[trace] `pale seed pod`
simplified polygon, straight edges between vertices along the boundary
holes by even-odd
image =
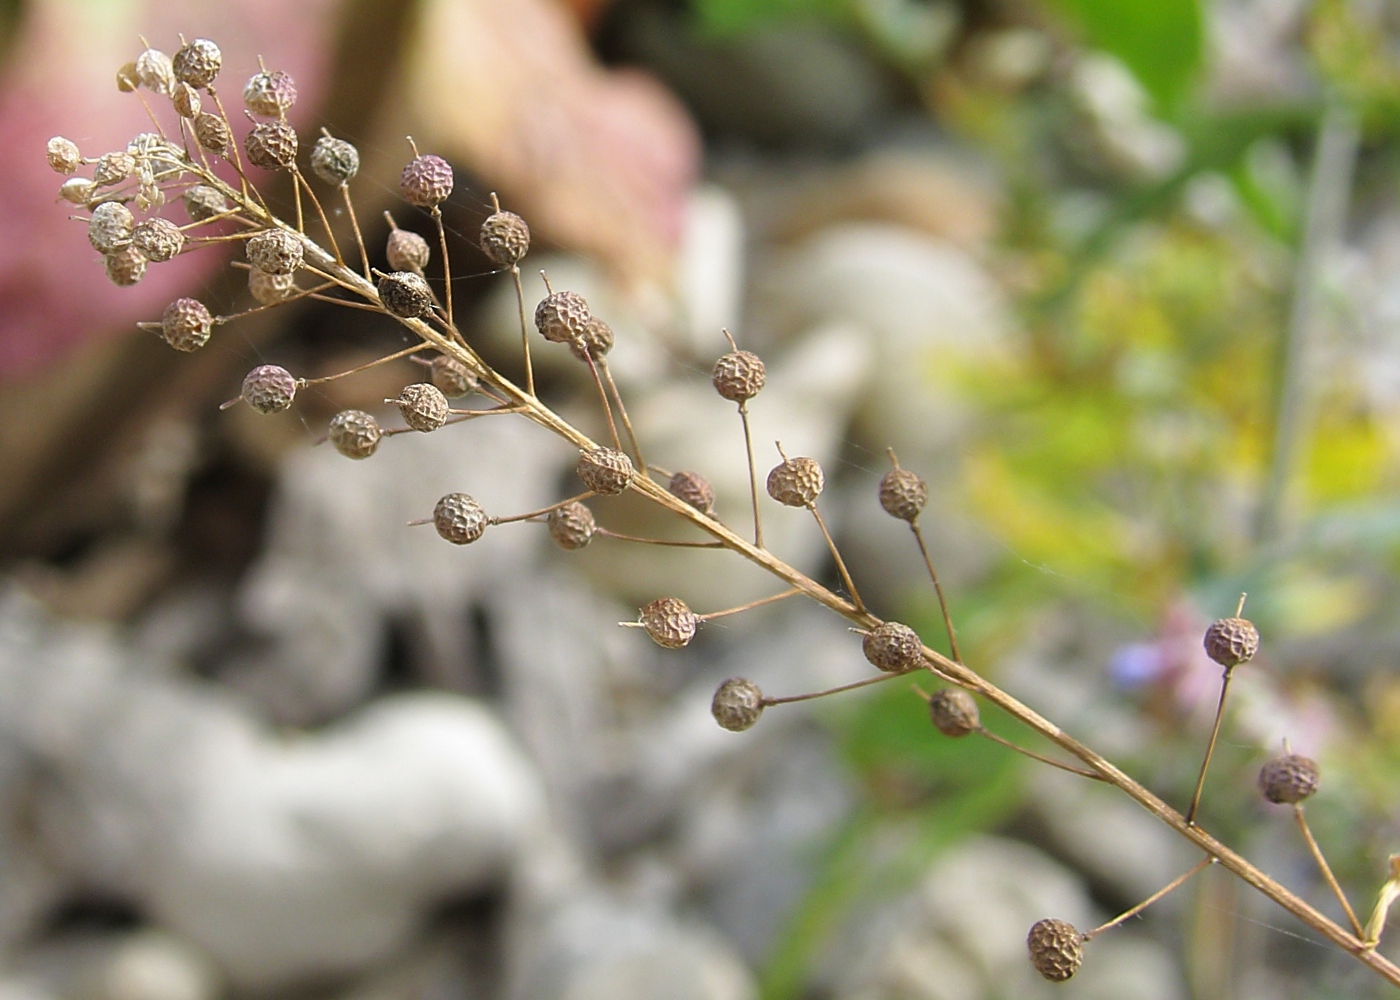
[[[135,63],[135,73],[142,86],[155,93],[165,96],[170,96],[176,83],[171,57],[161,51],[148,47],[138,57]]]
[[[901,468],[895,468],[886,473],[879,484],[879,503],[890,516],[912,523],[916,521],[927,502],[928,492],[926,482],[914,472]]]
[[[614,346],[615,336],[610,326],[598,317],[591,316],[581,340],[570,342],[569,346],[572,353],[581,361],[586,361],[590,355],[595,360],[606,355]]]
[[[679,471],[672,476],[668,486],[670,492],[702,513],[711,514],[715,503],[715,496],[713,488],[706,478],[697,473],[688,471]]]
[[[625,491],[630,484],[635,471],[629,457],[625,453],[611,448],[600,447],[582,453],[576,467],[577,474],[587,488],[600,495],[616,495]]]
[[[440,355],[433,360],[429,370],[431,382],[448,398],[458,398],[468,395],[477,388],[478,378],[457,360],[445,355]]]
[[[183,204],[191,220],[197,222],[205,221],[228,211],[230,207],[223,194],[215,188],[205,185],[195,185],[187,188],[182,197]]]
[[[1065,921],[1054,919],[1043,919],[1034,924],[1028,935],[1027,944],[1032,964],[1045,979],[1054,982],[1065,981],[1072,977],[1081,965],[1083,958],[1084,937],[1073,925]]]
[[[161,217],[152,217],[135,226],[132,236],[132,244],[148,259],[153,262],[163,262],[171,260],[182,251],[185,241],[184,233],[173,222]]]
[[[172,60],[172,66],[175,78],[196,88],[207,88],[218,75],[222,62],[222,54],[217,44],[207,39],[194,39],[176,52]]]
[[[587,329],[591,316],[587,302],[581,295],[570,291],[552,292],[537,305],[534,320],[538,330],[545,339],[551,342],[569,344],[582,342],[587,334]]]
[[[867,660],[880,670],[891,673],[902,673],[923,667],[923,644],[919,636],[912,628],[897,622],[886,621],[866,633],[862,640],[862,650]]]
[[[417,273],[421,275],[430,259],[431,251],[428,243],[422,236],[409,230],[395,228],[390,231],[386,243],[386,256],[388,264],[393,270]]]
[[[248,271],[248,288],[254,299],[261,305],[274,305],[287,300],[295,292],[295,274],[280,275],[270,274],[254,267]]]
[[[246,241],[245,253],[249,264],[270,274],[286,275],[294,272],[301,266],[303,258],[303,247],[301,241],[291,233],[279,228],[272,228],[256,234]]]
[[[1208,628],[1204,637],[1204,648],[1211,659],[1228,669],[1250,660],[1258,651],[1260,636],[1255,626],[1247,619],[1232,617],[1215,621]]]
[[[433,308],[433,298],[430,288],[422,275],[409,271],[399,271],[381,275],[377,284],[377,290],[382,304],[391,313],[402,318],[417,318],[431,315]]]
[[[523,218],[513,212],[499,211],[487,217],[481,227],[479,239],[481,250],[491,262],[499,267],[510,267],[516,265],[527,254],[530,244],[530,234],[528,226]]]
[[[200,147],[218,156],[227,158],[232,148],[232,134],[227,124],[220,116],[207,112],[200,112],[195,115],[192,121],[192,126],[196,140]]]
[[[397,406],[406,423],[414,430],[422,432],[430,432],[439,428],[444,424],[448,416],[449,404],[443,393],[435,385],[420,382],[405,386],[396,399],[391,401]]]
[[[94,193],[95,187],[91,181],[86,178],[78,177],[71,177],[60,186],[59,193],[64,200],[76,205],[86,205]]]
[[[976,701],[968,692],[958,688],[944,688],[934,692],[929,701],[930,716],[935,728],[948,737],[960,738],[980,729],[980,715]]]
[[[107,276],[118,287],[128,287],[137,283],[144,275],[147,265],[147,258],[133,245],[129,245],[112,253],[105,255],[104,259]]]
[[[81,164],[82,159],[80,151],[76,144],[63,136],[56,136],[49,139],[46,148],[46,155],[49,166],[56,172],[66,175],[72,175]]]
[[[400,190],[405,200],[418,207],[433,208],[448,198],[453,190],[453,173],[450,164],[439,156],[429,154],[417,156],[404,167],[400,179]]]
[[[1269,760],[1261,769],[1258,776],[1258,786],[1262,794],[1269,802],[1277,804],[1296,804],[1313,795],[1319,787],[1320,773],[1317,763],[1306,756],[1289,753]]]
[[[326,183],[338,186],[346,184],[357,175],[360,165],[360,158],[357,148],[348,141],[324,135],[317,139],[312,149],[310,161],[313,172]]]
[[[676,598],[667,597],[654,600],[640,610],[640,621],[650,637],[659,645],[672,649],[684,647],[693,639],[697,629],[698,618],[684,602]]]
[[[824,477],[821,467],[813,458],[799,457],[785,460],[771,470],[766,483],[767,491],[772,498],[785,506],[796,507],[810,507],[814,504],[824,487]]]
[[[140,80],[134,60],[123,65],[118,70],[116,76],[116,84],[119,92],[126,93],[134,92],[140,85]]]
[[[289,168],[294,164],[298,148],[298,140],[295,130],[284,120],[257,123],[245,137],[244,145],[249,162],[262,169],[273,170]]]
[[[136,165],[135,158],[125,150],[106,153],[99,157],[94,169],[93,180],[98,187],[110,186],[122,182],[132,174]]]
[[[285,72],[263,70],[251,77],[245,85],[242,96],[245,104],[251,112],[260,116],[281,118],[292,107],[298,97],[294,80]]]
[[[712,716],[721,727],[732,732],[741,732],[749,729],[759,720],[764,708],[762,691],[755,683],[743,678],[731,678],[724,681],[715,692],[711,708]]]
[[[724,398],[740,404],[757,395],[766,384],[766,369],[761,359],[755,353],[740,350],[723,355],[716,362],[712,371],[712,383],[717,392]]]
[[[134,225],[134,217],[126,206],[118,202],[103,202],[95,207],[88,226],[88,237],[93,248],[104,255],[112,253],[128,245],[131,241]]]
[[[547,518],[548,531],[552,539],[559,547],[569,551],[581,549],[589,543],[596,529],[596,521],[590,509],[583,502],[575,501],[551,511]]]
[[[244,378],[240,396],[252,409],[264,414],[271,414],[285,411],[292,405],[299,383],[285,368],[275,365],[260,365],[251,370]]]
[[[349,409],[341,411],[332,418],[328,428],[328,438],[337,451],[348,458],[359,460],[367,458],[375,453],[382,437],[382,430],[373,416],[360,410]]]
[[[444,496],[437,502],[434,510],[433,523],[440,536],[456,545],[464,545],[475,541],[483,535],[490,521],[483,508],[475,499],[465,493],[452,493]]]
[[[202,103],[197,90],[182,82],[177,82],[172,93],[172,105],[177,114],[183,119],[193,119],[201,113]]]
[[[164,310],[161,321],[162,336],[171,347],[184,352],[191,352],[206,344],[212,333],[213,317],[205,306],[196,299],[185,297],[174,300]]]

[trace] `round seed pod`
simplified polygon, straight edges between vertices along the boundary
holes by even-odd
[[[383,275],[378,279],[377,288],[381,302],[391,314],[404,318],[415,318],[431,315],[433,307],[433,298],[430,288],[422,275],[409,271],[399,271]]]
[[[448,398],[457,398],[465,396],[475,390],[478,384],[478,378],[457,360],[445,355],[440,355],[433,360],[429,370],[431,382]]]
[[[206,112],[200,112],[195,115],[191,122],[196,140],[201,148],[218,156],[227,158],[232,146],[232,134],[227,124],[220,116]]]
[[[404,167],[400,179],[401,194],[409,203],[419,207],[433,208],[448,198],[453,190],[453,173],[450,164],[439,156],[430,154],[417,156]]]
[[[572,353],[581,361],[586,361],[590,355],[595,360],[606,355],[614,346],[615,336],[610,326],[598,317],[592,316],[586,326],[581,340],[570,342],[569,346]]]
[[[104,257],[107,276],[118,287],[128,287],[137,283],[144,275],[147,265],[147,258],[133,245],[129,245]]]
[[[86,205],[92,196],[95,188],[90,180],[80,177],[71,177],[60,186],[59,193],[64,200],[76,205]]]
[[[725,399],[741,403],[757,395],[766,383],[766,369],[761,359],[754,353],[747,351],[736,351],[721,356],[716,362],[712,371],[712,383],[717,392]]]
[[[640,610],[640,621],[650,637],[659,645],[672,649],[684,647],[694,638],[699,620],[687,605],[679,599],[667,597],[654,600]]]
[[[711,707],[712,715],[720,726],[728,731],[741,732],[750,728],[759,720],[764,708],[762,691],[755,683],[743,678],[731,678],[724,681],[715,692]]]
[[[401,229],[391,229],[386,244],[386,256],[389,266],[396,271],[403,271],[421,274],[430,260],[431,252],[429,245],[422,236],[412,231]]]
[[[131,175],[136,165],[135,158],[129,153],[123,150],[103,154],[98,160],[94,169],[93,180],[98,187],[110,186],[121,182]]]
[[[957,688],[943,688],[934,693],[929,702],[930,715],[935,728],[945,735],[956,738],[968,735],[980,728],[980,715],[976,701],[968,692]]]
[[[154,262],[166,262],[177,256],[183,248],[185,240],[183,232],[173,222],[161,217],[152,217],[135,226],[132,236],[132,243],[145,257]]]
[[[212,334],[213,317],[205,306],[196,299],[186,297],[174,300],[164,310],[161,321],[162,337],[175,349],[186,352],[194,351],[205,344]]]
[[[272,228],[256,234],[247,241],[245,251],[248,262],[257,268],[271,274],[287,275],[293,273],[303,262],[303,247],[301,241],[291,233],[278,228]]]
[[[451,493],[442,497],[434,508],[433,523],[440,536],[456,545],[464,545],[475,541],[483,535],[490,521],[482,507],[473,497],[463,493]]]
[[[194,119],[202,111],[202,103],[197,90],[182,82],[177,82],[172,93],[172,105],[177,114],[184,119]]]
[[[928,499],[928,492],[926,482],[914,472],[901,468],[895,468],[886,473],[879,484],[879,501],[883,509],[893,517],[912,523],[917,520]]]
[[[824,487],[824,476],[820,466],[815,460],[808,457],[800,457],[785,460],[773,469],[768,476],[766,487],[770,497],[784,505],[794,507],[810,507],[814,504]]]
[[[360,410],[350,409],[338,412],[332,419],[328,428],[328,438],[337,451],[348,458],[360,460],[370,457],[376,451],[382,437],[382,430],[373,416]]]
[[[88,237],[93,248],[104,255],[112,253],[130,244],[134,228],[134,219],[131,212],[125,205],[118,202],[103,202],[95,207],[88,226]]]
[[[215,188],[205,185],[194,185],[187,189],[181,198],[187,213],[193,222],[205,221],[226,212],[230,207],[223,194]]]
[[[254,299],[261,305],[273,305],[284,301],[292,295],[295,289],[295,274],[273,275],[254,267],[248,271],[248,288]]]
[[[360,160],[357,148],[348,141],[324,135],[317,139],[312,149],[310,161],[313,172],[326,183],[338,186],[346,184],[355,177],[359,170]]]
[[[867,633],[862,639],[862,650],[867,660],[880,670],[891,673],[903,673],[923,666],[923,645],[919,636],[912,628],[897,622],[888,621],[882,623]]]
[[[125,64],[118,69],[116,76],[116,84],[119,92],[126,93],[134,92],[140,85],[140,79],[136,69],[136,65],[134,61]]]
[[[297,380],[284,368],[276,365],[260,365],[251,370],[242,382],[241,397],[252,409],[264,414],[271,414],[285,411],[292,405],[298,386]]]
[[[1262,794],[1269,802],[1277,804],[1295,804],[1313,795],[1319,787],[1320,773],[1316,762],[1305,756],[1289,753],[1271,759],[1261,768],[1258,778],[1258,786]]]
[[[1259,633],[1253,623],[1244,618],[1232,617],[1215,621],[1207,629],[1204,638],[1204,646],[1209,658],[1229,669],[1249,660],[1257,653],[1260,641]]]
[[[515,213],[500,211],[488,216],[481,227],[479,239],[482,251],[490,261],[499,267],[510,267],[516,265],[527,254],[530,243],[530,232],[525,220]]]
[[[625,453],[611,448],[600,447],[582,453],[576,467],[577,474],[587,488],[600,495],[616,495],[626,491],[635,473],[630,459]]]
[[[217,44],[207,39],[194,39],[176,52],[172,60],[172,66],[175,78],[195,88],[207,88],[218,75],[222,62],[222,54]]]
[[[1028,935],[1027,942],[1032,965],[1045,979],[1055,982],[1065,981],[1072,977],[1082,963],[1084,939],[1082,934],[1070,923],[1055,919],[1043,919],[1034,924]]]
[[[583,548],[590,542],[596,528],[596,522],[590,509],[581,502],[575,501],[549,512],[547,523],[550,536],[559,547],[571,551]]]
[[[135,73],[141,85],[153,92],[167,97],[171,94],[176,83],[171,57],[159,50],[147,48],[140,54],[135,62]]]
[[[245,149],[249,162],[262,169],[273,170],[288,168],[294,164],[298,148],[298,140],[295,130],[286,122],[279,120],[259,123],[252,128],[245,138]]]
[[[695,472],[681,471],[673,475],[668,485],[669,492],[706,515],[712,513],[715,500],[715,496],[713,488],[706,478]]]
[[[402,389],[397,399],[393,400],[409,427],[420,432],[430,432],[439,428],[444,424],[448,416],[449,404],[443,393],[435,385],[420,382],[411,384]]]
[[[283,117],[297,100],[297,90],[293,79],[285,72],[263,70],[251,77],[245,85],[243,92],[244,103],[252,113],[266,117]]]
[[[81,154],[76,144],[66,138],[60,136],[56,136],[49,139],[46,148],[46,157],[51,168],[56,172],[66,175],[72,175],[81,164],[82,160]]]
[[[537,305],[534,318],[537,328],[543,337],[550,342],[571,344],[582,342],[587,334],[587,329],[591,316],[587,302],[581,295],[568,291],[552,292]]]

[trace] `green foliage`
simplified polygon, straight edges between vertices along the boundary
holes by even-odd
[[[818,19],[838,23],[848,22],[849,16],[847,0],[694,0],[694,7],[701,29],[714,36],[738,35],[783,20],[795,18]]]
[[[1082,29],[1089,43],[1117,57],[1132,71],[1144,88],[1164,110],[1175,110],[1188,94],[1200,70],[1204,45],[1204,24],[1199,0],[1053,0],[1053,5]]]

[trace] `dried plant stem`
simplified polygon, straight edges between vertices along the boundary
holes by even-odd
[[[800,589],[795,587],[781,593],[752,601],[745,604],[724,610],[696,616],[698,621],[709,621],[740,613],[795,596],[804,592]]]
[[[909,522],[911,530],[916,540],[935,590],[948,637],[952,658],[958,662],[962,661],[948,605],[920,528],[916,520]]]
[[[453,294],[450,261],[441,210],[438,206],[433,206],[431,212],[438,234],[443,263],[445,294],[445,308],[447,325],[455,331],[455,324],[453,316]]]
[[[1354,911],[1335,877],[1307,823],[1302,804],[1294,803],[1294,809],[1296,822],[1321,873],[1342,907],[1357,937],[1364,937],[1364,931]]]
[[[296,183],[305,189],[327,235],[337,262],[344,263],[343,256],[328,218],[318,197],[299,169],[293,165],[292,172]]]
[[[622,446],[607,394],[604,388],[597,364],[593,358],[591,349],[584,348],[583,356],[588,366],[606,418],[614,448],[618,451],[622,452]]]
[[[1024,756],[1076,775],[1101,782],[1107,780],[1101,774],[1071,765],[1040,754],[1013,742],[981,726],[974,730],[981,735],[995,742]]]
[[[1182,885],[1209,865],[1216,863],[1216,858],[1208,855],[1189,870],[1138,904],[1111,920],[1083,934],[1085,942],[1102,932],[1120,924],[1141,912]]]
[[[741,418],[745,442],[751,491],[754,532],[754,546],[760,549],[764,547],[762,537],[758,482],[751,431],[746,401],[741,401],[738,405],[738,411]]]
[[[1219,736],[1227,694],[1233,671],[1233,666],[1225,669],[1222,681],[1222,685],[1211,734],[1201,767],[1189,809],[1186,814],[1186,823],[1193,824],[1199,805],[1207,772]]]
[[[534,377],[526,316],[524,295],[520,269],[517,265],[512,265],[511,273],[516,294],[522,338],[522,347],[524,358],[526,382],[526,393],[532,397],[535,395]]]
[[[846,588],[851,597],[857,611],[863,612],[865,607],[842,557],[830,534],[818,507],[814,504],[809,507],[820,529]]]
[[[869,686],[904,675],[898,672],[886,673],[816,692],[798,695],[779,697],[764,696],[760,701],[765,707],[807,701]]]
[[[618,407],[618,414],[631,445],[641,475],[649,476],[648,466],[642,454],[638,441],[619,390],[612,376],[605,357],[599,357],[597,361],[598,366]]]
[[[553,511],[573,503],[582,501],[594,496],[594,492],[590,490],[534,511],[505,517],[491,517],[488,523],[495,525],[524,521],[546,515]]]
[[[616,532],[596,526],[594,534],[622,541],[672,547],[699,548],[715,549],[724,547],[723,542],[709,541],[692,541],[646,538]]]
[[[348,184],[342,183],[339,187],[352,227],[361,258],[364,276],[367,282],[372,280],[372,274],[365,245],[355,209],[348,188]]]

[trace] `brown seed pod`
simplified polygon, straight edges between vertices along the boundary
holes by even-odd
[[[184,119],[193,119],[201,113],[202,103],[197,90],[189,85],[182,82],[177,82],[172,93],[172,105],[177,114]]]
[[[215,188],[205,185],[195,185],[185,190],[182,200],[187,213],[192,221],[205,221],[229,210],[229,205],[223,194]]]
[[[260,365],[251,370],[242,382],[241,397],[252,409],[264,414],[271,414],[285,411],[292,405],[298,385],[297,381],[285,368],[274,365]]]
[[[89,179],[80,177],[71,177],[60,186],[59,195],[65,200],[76,205],[86,205],[93,195],[95,187]]]
[[[654,600],[640,610],[640,622],[653,640],[661,646],[672,649],[684,647],[694,638],[698,623],[697,617],[684,602],[676,598],[667,597]]]
[[[422,275],[409,271],[400,271],[381,275],[376,286],[381,302],[391,314],[404,318],[417,318],[431,315],[433,308],[433,298],[430,288]]]
[[[93,181],[96,186],[103,187],[118,184],[130,176],[135,169],[136,163],[133,155],[123,150],[102,154],[94,168]]]
[[[430,432],[439,428],[444,424],[448,416],[449,404],[443,393],[435,386],[429,383],[420,382],[411,384],[402,389],[397,399],[391,401],[398,407],[405,421],[412,429],[422,432]]]
[[[930,716],[935,727],[943,734],[954,738],[966,736],[980,728],[980,715],[976,701],[968,692],[957,688],[944,688],[934,692],[929,701]]]
[[[346,457],[358,460],[368,458],[376,451],[382,437],[382,430],[373,416],[360,410],[351,409],[338,412],[332,419],[328,428],[328,438],[337,451]]]
[[[270,274],[253,266],[248,272],[248,288],[254,299],[261,305],[274,305],[287,300],[295,292],[295,275],[291,274],[280,275]]]
[[[587,302],[581,295],[570,291],[552,292],[537,305],[534,318],[538,330],[545,339],[552,342],[570,344],[583,342],[591,316]]]
[[[728,731],[741,732],[750,728],[759,720],[764,708],[762,691],[755,683],[743,678],[731,678],[724,681],[715,692],[711,707],[712,715],[720,726]]]
[[[175,78],[196,88],[207,88],[218,75],[222,62],[222,54],[217,44],[207,39],[194,39],[176,52],[172,60],[172,66]]]
[[[433,523],[440,536],[456,545],[464,545],[475,541],[483,535],[490,521],[482,507],[473,497],[463,493],[451,493],[442,497],[434,508]]]
[[[1269,760],[1259,771],[1258,786],[1262,794],[1269,802],[1277,804],[1295,804],[1313,795],[1319,787],[1320,775],[1317,763],[1306,756],[1288,753]]]
[[[606,355],[614,346],[615,336],[610,326],[598,317],[592,316],[586,326],[581,340],[570,342],[569,346],[572,353],[581,361],[586,361],[589,356],[596,360]]]
[[[920,668],[923,664],[923,644],[919,636],[912,628],[897,622],[888,621],[882,623],[865,634],[862,641],[862,650],[867,660],[880,670],[891,673],[901,673]]]
[[[481,228],[479,239],[482,251],[491,262],[499,267],[510,267],[516,265],[527,254],[530,243],[530,232],[525,220],[515,213],[499,211],[487,217]]]
[[[574,501],[550,512],[547,518],[548,531],[554,542],[561,548],[571,551],[583,548],[589,543],[596,529],[596,522],[590,509],[583,502]]]
[[[132,234],[132,244],[149,260],[155,262],[169,261],[179,254],[184,247],[185,239],[183,232],[173,223],[163,217],[152,217],[136,225]]]
[[[446,355],[440,355],[433,360],[429,370],[431,382],[448,398],[456,398],[468,395],[477,388],[478,378],[458,361]]]
[[[705,514],[712,513],[715,500],[714,490],[706,478],[695,472],[679,471],[673,475],[668,485],[670,492],[691,506]]]
[[[433,208],[448,198],[453,190],[453,173],[450,164],[439,156],[430,154],[417,156],[404,167],[400,179],[400,190],[405,200],[418,207]]]
[[[286,275],[291,274],[301,266],[303,258],[303,247],[301,241],[293,234],[279,228],[273,228],[258,233],[247,240],[245,252],[248,262],[257,268],[270,274]]]
[[[82,160],[81,154],[76,144],[66,138],[60,136],[56,136],[49,139],[46,148],[46,156],[51,169],[61,174],[70,175],[74,173],[81,164]]]
[[[166,96],[171,94],[176,84],[176,80],[171,57],[161,51],[148,47],[140,54],[135,62],[135,73],[141,85],[154,93]]]
[[[140,79],[136,69],[135,61],[122,65],[118,70],[116,76],[116,84],[119,92],[126,93],[134,92],[140,85]]]
[[[244,141],[246,154],[250,163],[262,169],[273,170],[289,168],[294,164],[298,148],[298,140],[295,130],[285,121],[258,122],[247,134]]]
[[[360,165],[360,159],[357,147],[347,141],[324,135],[317,139],[312,149],[310,161],[313,172],[326,183],[338,186],[346,184],[357,175]]]
[[[1045,979],[1055,982],[1065,981],[1072,977],[1082,964],[1084,937],[1073,925],[1065,921],[1054,919],[1043,919],[1034,924],[1028,935],[1027,942],[1032,965]]]
[[[393,270],[411,272],[421,274],[430,260],[431,252],[429,245],[422,236],[409,230],[395,228],[391,230],[386,242],[386,256],[388,264]]]
[[[725,399],[741,403],[757,395],[766,384],[766,369],[761,359],[755,353],[740,350],[723,355],[716,362],[712,371],[712,383],[717,392]]]
[[[107,276],[118,287],[128,287],[137,283],[144,275],[147,265],[147,258],[132,244],[105,256],[104,259]]]
[[[220,116],[206,112],[199,112],[193,118],[192,127],[198,145],[210,153],[227,158],[232,148],[232,134],[227,124]]]
[[[901,468],[895,468],[886,473],[879,484],[879,501],[883,509],[893,517],[912,523],[916,521],[927,502],[928,492],[926,482],[914,472]]]
[[[766,490],[773,499],[784,505],[794,507],[810,507],[814,504],[824,487],[824,477],[821,467],[814,459],[807,457],[799,457],[785,460],[772,470],[767,479]]]
[[[161,321],[162,337],[175,349],[186,352],[194,351],[208,342],[212,332],[213,317],[205,306],[196,299],[186,297],[174,300],[164,310]]]
[[[118,202],[103,202],[95,207],[88,226],[88,237],[93,248],[104,255],[112,253],[130,244],[134,228],[134,217],[126,206]]]
[[[1215,621],[1208,628],[1204,637],[1204,646],[1209,658],[1228,669],[1248,661],[1257,653],[1261,637],[1252,622],[1242,618],[1233,617]]]
[[[629,457],[625,453],[611,448],[600,447],[582,453],[576,467],[577,474],[587,488],[600,495],[616,495],[625,491],[630,484],[635,471]]]
[[[297,90],[293,79],[285,72],[263,70],[251,77],[245,85],[242,96],[245,104],[252,113],[260,116],[282,118],[297,100]]]

